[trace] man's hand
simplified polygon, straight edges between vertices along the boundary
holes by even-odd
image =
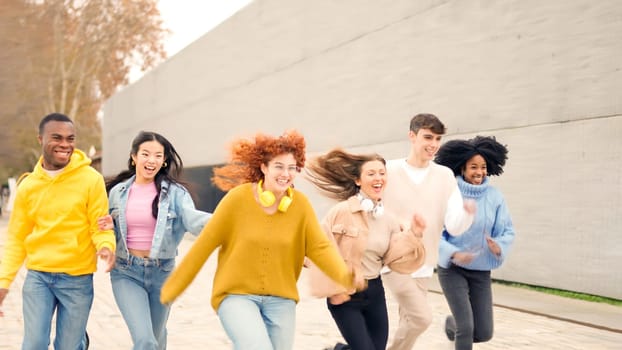
[[[104,247],[97,252],[97,256],[103,261],[104,261],[106,265],[105,272],[110,272],[113,267],[114,267],[115,261],[115,255],[108,247]]]
[[[2,305],[5,298],[8,293],[9,290],[5,288],[0,288],[0,317],[3,317],[4,315],[3,311],[2,310]]]
[[[99,230],[103,231],[108,230],[112,230],[114,227],[113,220],[111,215],[106,215],[97,219]]]
[[[421,238],[426,227],[426,223],[424,218],[420,215],[418,214],[414,214],[412,218],[410,231],[417,237]]]
[[[477,210],[477,206],[475,201],[471,199],[465,199],[463,202],[463,207],[466,212],[471,215],[475,215]]]

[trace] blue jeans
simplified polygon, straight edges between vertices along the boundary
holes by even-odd
[[[294,300],[273,296],[229,294],[220,304],[218,310],[218,315],[225,331],[233,343],[235,350],[292,350],[293,344],[296,318],[295,311],[296,304]]]
[[[175,259],[152,259],[136,257],[130,255],[128,259],[117,258],[114,269],[110,273],[113,292],[116,302],[129,329],[134,346],[133,350],[161,350],[166,349],[167,339],[166,325],[171,307],[160,303],[160,292],[163,284],[175,266]]]
[[[93,274],[74,276],[63,273],[52,273],[28,270],[22,291],[23,300],[24,338],[22,346],[22,350],[35,350],[48,349],[50,341],[51,323],[55,310],[56,312],[56,333],[54,343],[54,349],[81,350],[85,348],[84,342],[87,322],[93,300]]]

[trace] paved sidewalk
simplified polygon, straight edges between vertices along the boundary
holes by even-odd
[[[495,300],[495,335],[490,342],[475,345],[474,349],[622,349],[622,308],[603,304],[579,301],[495,284],[493,293]],[[231,349],[229,341],[209,303],[212,279],[216,264],[216,255],[213,254],[193,283],[174,305],[169,322],[169,335],[168,350],[208,349],[212,350]],[[129,334],[114,301],[108,275],[99,271],[95,276],[95,298],[88,326],[92,350],[131,349]],[[320,350],[340,340],[340,335],[322,300],[309,297],[307,290],[307,274],[303,271],[299,284],[301,300],[297,308],[295,350]],[[3,307],[6,316],[0,319],[0,350],[19,349],[23,332],[21,313],[21,289],[25,273],[23,268],[12,286]],[[429,298],[434,312],[434,321],[430,329],[423,334],[414,349],[453,349],[453,344],[447,340],[442,329],[443,320],[448,313],[448,308],[436,281],[432,286]],[[388,292],[391,336],[395,329],[398,319],[397,305]],[[0,220],[0,259],[6,237],[7,219],[3,216]],[[180,254],[184,255],[192,243],[192,238],[186,238],[180,247]]]

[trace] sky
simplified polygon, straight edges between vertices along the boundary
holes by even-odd
[[[158,0],[158,6],[164,23],[164,27],[172,31],[166,38],[164,42],[165,49],[167,53],[167,57],[171,57],[209,31],[214,28],[251,2],[253,0]],[[142,77],[144,73],[137,66],[130,70],[129,80],[131,84]]]
[[[172,32],[165,41],[165,48],[169,57],[170,57],[224,21],[239,10],[251,2],[253,0],[159,0],[158,5],[165,27],[169,28]]]

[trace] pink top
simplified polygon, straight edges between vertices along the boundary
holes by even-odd
[[[132,183],[128,197],[126,210],[127,230],[127,246],[129,249],[144,250],[150,250],[151,248],[157,219],[152,216],[152,203],[157,194],[157,190],[154,182],[147,184],[142,184]]]

